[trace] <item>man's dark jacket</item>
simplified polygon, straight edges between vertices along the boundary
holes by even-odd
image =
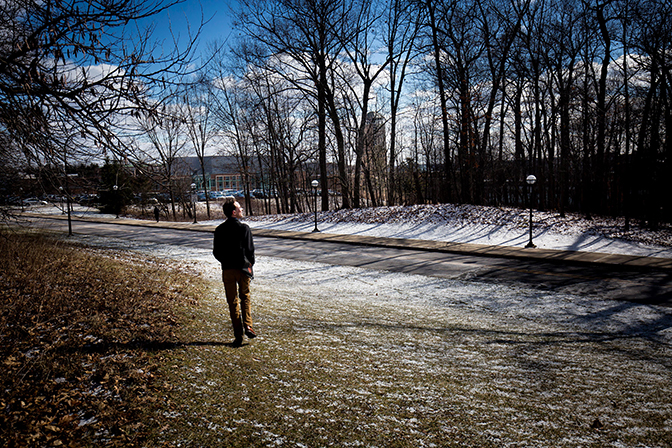
[[[213,253],[214,257],[221,263],[222,269],[242,269],[255,264],[254,246],[251,230],[248,225],[241,223],[238,219],[231,217],[217,227],[214,234]],[[246,262],[249,262],[249,266]]]

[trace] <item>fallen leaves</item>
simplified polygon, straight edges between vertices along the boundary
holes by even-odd
[[[0,337],[3,374],[0,378],[0,446],[126,446],[139,444],[151,430],[149,412],[159,401],[156,391],[164,388],[156,383],[156,369],[161,360],[156,347],[173,347],[178,320],[172,308],[183,303],[193,303],[198,296],[198,281],[184,282],[184,274],[161,262],[147,263],[144,257],[76,246],[38,235],[17,233],[11,235],[0,234]],[[175,282],[180,288],[165,288]]]

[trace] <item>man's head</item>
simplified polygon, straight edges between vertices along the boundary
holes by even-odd
[[[227,202],[223,204],[223,210],[226,217],[229,218],[233,217],[236,218],[242,218],[243,214],[243,209],[237,201]]]

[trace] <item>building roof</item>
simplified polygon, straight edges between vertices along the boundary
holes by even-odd
[[[233,156],[204,156],[204,167],[206,175],[236,174],[240,172],[240,167],[237,158]],[[201,175],[201,169],[200,162],[198,157],[193,156],[191,157],[181,157],[176,159],[175,165],[176,171],[186,171],[193,175]]]

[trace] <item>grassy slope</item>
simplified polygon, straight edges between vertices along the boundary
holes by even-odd
[[[173,264],[117,251],[74,247],[29,236],[2,240],[0,273],[2,306],[1,346],[4,365],[0,441],[3,446],[207,446],[385,446],[497,446],[571,447],[580,446],[668,446],[672,440],[672,364],[669,345],[649,339],[646,334],[589,333],[561,330],[551,323],[493,313],[475,306],[451,306],[469,297],[468,284],[436,280],[436,297],[418,297],[413,291],[415,279],[410,275],[404,285],[389,286],[384,273],[347,268],[328,269],[334,280],[313,275],[317,265],[297,264],[293,271],[253,281],[254,312],[260,337],[239,349],[232,348],[230,325],[219,281],[207,284]],[[482,295],[500,295],[497,285],[479,290]],[[439,306],[418,304],[438,299]]]
[[[53,238],[5,229],[0,235],[0,356],[3,372],[0,378],[0,446],[128,446],[141,444],[153,429],[151,420],[146,414],[162,390],[161,382],[156,382],[155,373],[161,357],[159,349],[175,342],[176,306],[188,303],[198,296],[198,282],[185,273],[176,270],[164,263],[123,253],[83,248]]]
[[[416,305],[424,300],[414,294],[412,275],[404,287],[387,287],[386,274],[341,267],[333,270],[333,283],[327,279],[311,280],[313,265],[300,263],[295,272],[272,278],[258,277],[253,284],[254,309],[260,336],[238,350],[225,344],[231,339],[224,299],[207,297],[190,326],[182,328],[184,345],[168,354],[170,383],[176,386],[161,417],[166,431],[155,441],[177,446],[276,446],[483,447],[518,446],[541,447],[666,446],[672,441],[671,360],[669,346],[648,340],[647,335],[629,335],[607,332],[586,333],[560,329],[551,323],[516,318],[467,307]],[[459,296],[465,285],[437,282],[437,298]],[[482,294],[499,294],[497,285],[482,290]]]

